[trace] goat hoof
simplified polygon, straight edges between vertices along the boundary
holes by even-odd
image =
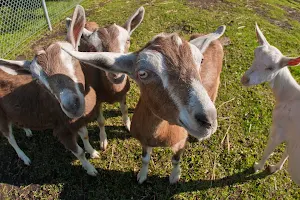
[[[138,173],[137,178],[137,180],[139,184],[142,184],[147,178],[147,174],[144,174],[142,171],[142,170]]]
[[[90,176],[97,176],[98,172],[92,165],[92,168],[88,169],[87,172]]]
[[[259,163],[255,163],[253,167],[254,168],[254,172],[256,172],[260,170],[262,170],[263,166],[262,167]]]
[[[88,174],[92,176],[95,176],[99,173],[98,172],[95,168],[90,162],[86,161],[82,166],[87,172]]]
[[[181,170],[180,169],[178,170],[173,170],[170,176],[169,175],[169,180],[170,184],[174,184],[178,182],[180,178],[181,174]]]
[[[100,141],[100,149],[102,150],[106,150],[108,143],[106,138],[104,141]]]
[[[130,129],[131,123],[132,122],[128,121],[125,123],[125,127],[128,132],[130,132]]]
[[[90,153],[90,157],[94,159],[96,159],[100,158],[100,153],[97,151],[93,149],[94,150]]]
[[[29,129],[24,129],[25,132],[27,137],[32,137],[33,135],[31,130]]]
[[[25,165],[29,166],[31,162],[31,161],[24,153],[23,155],[19,155],[19,158],[23,161]]]
[[[280,170],[279,167],[278,169],[276,165],[270,165],[269,164],[268,169],[270,173],[274,173]]]

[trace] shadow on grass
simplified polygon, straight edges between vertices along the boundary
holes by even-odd
[[[25,133],[21,130],[16,130],[15,135],[21,149],[31,158],[32,162],[31,166],[25,166],[21,160],[17,159],[17,155],[4,137],[0,137],[0,150],[1,154],[0,171],[0,188],[5,187],[7,191],[13,191],[11,195],[17,195],[24,194],[29,198],[34,198],[34,192],[39,191],[39,194],[45,197],[51,194],[47,185],[44,189],[43,185],[55,184],[57,187],[61,187],[60,191],[51,191],[58,194],[60,199],[166,199],[183,192],[191,192],[199,190],[206,190],[210,188],[219,188],[239,184],[266,177],[269,173],[265,171],[254,175],[252,168],[247,169],[239,173],[228,176],[220,179],[210,180],[185,181],[184,176],[179,183],[174,185],[169,184],[168,177],[150,176],[144,184],[139,185],[136,180],[136,173],[131,170],[124,171],[112,170],[98,168],[99,175],[96,177],[91,177],[87,175],[80,165],[78,166],[70,165],[76,158],[58,142],[57,138],[52,136],[52,131],[38,132],[34,132],[33,138],[26,138]],[[127,139],[130,135],[123,126],[106,126],[108,138]],[[99,140],[98,134],[93,134],[99,130],[93,128],[90,132],[90,138],[91,142],[96,149],[100,149],[94,143]],[[110,112],[106,114],[109,116],[118,116],[120,113],[116,111]],[[82,146],[82,142],[78,143]]]
[[[139,185],[136,180],[136,173],[132,171],[122,171],[103,169],[97,169],[100,174],[96,177],[92,177],[87,175],[81,166],[74,166],[70,164],[75,158],[69,151],[65,150],[63,146],[58,143],[54,137],[45,137],[36,135],[39,137],[30,138],[30,140],[47,140],[39,142],[45,142],[44,145],[35,145],[33,142],[31,147],[35,152],[27,153],[33,162],[31,166],[25,166],[20,160],[16,159],[15,153],[8,144],[4,144],[0,149],[10,149],[3,152],[6,156],[2,158],[0,166],[0,182],[11,187],[14,190],[20,190],[19,193],[29,193],[38,189],[44,198],[49,195],[49,190],[40,188],[45,184],[50,184],[61,185],[62,189],[59,195],[59,199],[163,199],[170,198],[176,194],[184,192],[190,192],[200,190],[206,190],[210,188],[215,188],[229,186],[236,184],[241,184],[250,181],[266,177],[269,173],[265,171],[254,175],[252,168],[247,169],[239,173],[228,176],[220,179],[210,180],[184,181],[184,177],[178,184],[172,185],[169,184],[168,177],[150,176],[144,184]],[[27,149],[23,148],[26,153]]]
[[[121,117],[122,115],[121,111],[119,110],[121,109],[114,109],[112,110],[105,110],[103,113],[104,117],[107,119],[111,117]],[[134,113],[134,109],[132,108],[128,108],[128,112],[129,114],[133,114]]]
[[[150,176],[146,182],[141,185],[138,184],[136,180],[136,174],[132,171],[128,172],[124,172],[112,170],[107,170],[99,169],[99,176],[95,178],[85,176],[76,182],[67,182],[64,186],[64,188],[60,195],[60,198],[67,199],[78,197],[78,199],[97,199],[95,198],[108,199],[167,199],[172,197],[176,194],[184,192],[191,192],[201,190],[206,190],[210,188],[215,188],[229,186],[236,184],[241,184],[253,180],[260,179],[265,177],[270,174],[266,171],[256,174],[252,174],[253,172],[252,168],[239,173],[219,179],[213,180],[205,180],[189,181],[185,182],[182,180],[178,184],[170,185],[167,177]]]

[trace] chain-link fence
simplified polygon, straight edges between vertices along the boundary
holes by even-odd
[[[46,19],[44,11],[42,5],[42,0],[0,0],[0,57],[4,58],[11,53],[17,51],[21,49],[23,43],[31,39],[33,35],[39,33],[42,29],[46,29],[48,25]],[[83,0],[45,0],[51,22],[59,18],[63,19],[63,14],[72,8],[77,4],[78,4]]]

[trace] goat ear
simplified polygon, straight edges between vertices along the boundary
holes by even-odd
[[[130,36],[134,30],[138,27],[143,20],[145,11],[144,7],[141,7],[130,17],[129,18],[123,26],[129,33]]]
[[[80,61],[88,64],[96,68],[111,72],[119,73],[123,73],[127,74],[132,77],[132,75],[134,72],[134,65],[136,61],[137,56],[135,53],[121,54],[123,53],[102,52],[88,52],[68,51],[70,50],[61,48],[72,56]]]
[[[10,60],[0,59],[0,69],[7,73],[11,75],[28,74],[30,74],[30,67],[31,61],[23,60]]]
[[[269,44],[265,37],[258,26],[256,22],[256,34],[259,44],[265,46],[269,46]]]
[[[281,67],[290,66],[296,66],[300,64],[300,57],[295,58],[283,57],[280,62]]]
[[[85,28],[83,28],[82,35],[83,37],[87,38],[94,32],[92,32]],[[66,25],[67,31],[69,31],[72,20],[72,19],[67,17],[66,20]]]
[[[77,51],[78,49],[78,48],[81,36],[86,22],[85,13],[83,6],[77,5],[74,11],[70,26],[69,27],[67,35],[67,39],[73,46]]]
[[[190,41],[190,43],[194,45],[199,49],[201,53],[204,53],[206,49],[207,49],[211,42],[219,38],[224,34],[226,27],[225,25],[218,27],[218,29],[213,33],[211,33],[207,35],[201,36],[197,38]]]

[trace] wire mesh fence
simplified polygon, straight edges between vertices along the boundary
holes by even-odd
[[[34,35],[38,33],[42,30],[47,28],[47,23],[43,9],[42,4],[42,0],[0,0],[0,57],[3,58],[7,57],[11,53],[19,51],[22,49],[22,44],[29,40],[33,38]],[[58,18],[63,19],[63,14],[72,8],[77,4],[78,4],[83,0],[46,0],[46,4],[51,22],[57,20]]]

